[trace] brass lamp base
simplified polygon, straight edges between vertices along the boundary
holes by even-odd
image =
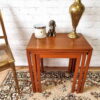
[[[79,36],[74,32],[72,32],[68,34],[68,37],[71,38],[78,38]]]

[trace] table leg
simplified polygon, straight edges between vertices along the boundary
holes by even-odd
[[[71,73],[72,61],[72,59],[69,59],[69,61],[68,72]]]
[[[41,83],[41,72],[40,70],[41,66],[40,68],[41,60],[39,56],[40,55],[36,55],[36,59],[37,67],[37,75],[38,87],[38,92],[42,92]]]
[[[32,67],[34,79],[35,89],[36,87],[36,92],[38,92],[38,86],[37,73],[37,64],[35,63],[37,63],[36,59],[36,55],[34,54],[32,54]]]
[[[84,69],[86,57],[86,53],[85,52],[82,56],[82,61],[80,71],[78,80],[77,93],[79,93],[81,88],[83,76]]]
[[[85,83],[88,70],[91,58],[92,53],[92,49],[91,51],[89,51],[87,56],[86,65],[83,76],[82,80],[83,78],[82,82],[80,92],[83,92],[84,85]]]
[[[44,72],[43,62],[43,58],[41,58],[41,72]]]
[[[78,56],[76,60],[75,73],[74,71],[73,82],[72,87],[72,91],[73,93],[76,89],[76,85],[78,73],[80,62],[81,56]]]
[[[32,86],[33,92],[36,92],[35,84],[34,80],[33,76],[34,78],[32,68],[31,55],[30,56],[31,53],[27,51],[27,57],[29,66],[29,70],[32,83]]]
[[[72,58],[70,59],[69,60],[69,64],[68,71],[69,73],[73,73],[75,71],[76,59],[77,58]]]

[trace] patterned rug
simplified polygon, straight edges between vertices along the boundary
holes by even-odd
[[[41,78],[42,88],[43,92],[41,93],[33,93],[32,91],[32,87],[30,79],[30,75],[28,71],[18,71],[17,73],[20,87],[22,94],[21,96],[17,95],[19,94],[15,92],[15,86],[12,73],[10,71],[7,75],[7,76],[0,87],[0,100],[100,100],[100,71],[90,72],[88,72],[87,79],[85,85],[84,92],[82,93],[76,94],[78,93],[71,93],[72,77],[73,75],[66,72],[59,71],[55,72],[51,71],[52,72],[45,72],[41,74]]]

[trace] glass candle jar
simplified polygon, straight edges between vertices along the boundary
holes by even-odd
[[[35,25],[34,27],[35,31],[34,29],[35,35],[35,37],[38,38],[45,38],[46,36],[46,26],[42,25]]]

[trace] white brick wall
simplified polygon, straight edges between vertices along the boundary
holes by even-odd
[[[55,20],[57,25],[56,30],[58,32],[69,32],[72,30],[71,21],[68,9],[69,9],[69,7],[73,2],[75,0],[0,0],[0,8],[3,12],[3,15],[6,28],[8,34],[7,34],[9,39],[10,45],[12,49],[16,62],[16,65],[27,65],[27,62],[25,49],[32,32],[34,32],[33,28],[34,24],[41,23],[47,24],[46,25],[48,30],[48,24],[49,20],[53,19]],[[94,49],[92,58],[91,62],[91,66],[100,66],[100,60],[99,62],[100,56],[100,14],[100,0],[82,0],[82,1],[86,8],[79,25],[78,26],[77,31],[83,33],[86,38],[93,47]],[[45,59],[45,64],[48,65],[59,65],[64,66],[68,64],[67,59],[56,59],[48,60],[50,59]]]

